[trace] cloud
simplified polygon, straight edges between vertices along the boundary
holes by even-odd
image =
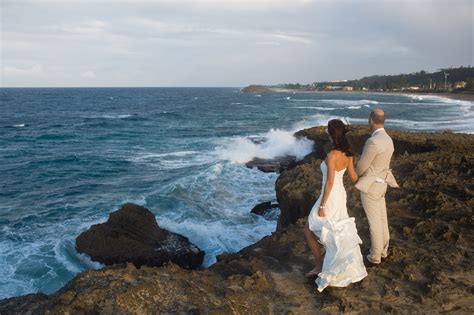
[[[275,33],[271,35],[271,36],[277,39],[280,39],[291,42],[306,44],[311,44],[312,42],[313,41],[308,38],[310,36],[309,34],[303,35],[294,34],[284,33]]]
[[[91,20],[93,21],[88,21],[81,23],[78,25],[69,25],[59,26],[60,30],[65,32],[79,34],[95,34],[104,32],[107,25],[108,24],[103,21],[99,20]]]
[[[22,64],[20,65],[4,65],[0,67],[0,87],[7,86],[37,86],[40,81],[47,79],[46,73],[42,64],[34,64],[28,65]]]
[[[312,44],[312,34],[308,33],[289,31],[284,32],[278,31],[265,31],[252,29],[242,25],[238,28],[229,28],[209,25],[197,24],[193,24],[189,22],[183,22],[179,23],[138,17],[134,17],[127,21],[131,27],[137,31],[130,35],[137,36],[161,36],[161,38],[170,38],[174,39],[181,38],[194,38],[198,36],[202,36],[225,39],[253,39],[257,44],[275,45],[279,45],[283,42],[288,42],[306,44]],[[136,30],[140,27],[141,31]]]
[[[86,78],[96,78],[96,75],[94,71],[89,70],[84,72],[80,73],[81,77]]]
[[[236,36],[243,35],[243,32],[236,29],[232,29],[220,27],[202,25],[185,22],[186,23],[169,22],[156,19],[152,19],[140,17],[129,18],[127,22],[131,26],[137,27],[143,29],[144,33],[157,33],[165,35],[189,35],[203,33],[222,35],[232,36]]]
[[[2,68],[2,72],[3,76],[8,77],[12,76],[16,77],[27,76],[35,76],[43,74],[43,66],[40,64],[34,64],[36,65],[19,67],[17,66],[3,66]]]
[[[315,0],[181,0],[180,4],[184,6],[201,7],[209,7],[221,9],[241,9],[248,10],[277,9],[293,7],[299,7],[307,5],[316,2]],[[162,0],[158,2],[172,4],[176,4],[176,0]]]
[[[472,64],[472,1],[374,1],[282,0],[149,0],[98,0],[72,3],[65,0],[3,0],[2,5],[2,85],[9,86],[59,85],[76,86],[178,86],[240,86],[252,83],[310,82],[343,78],[356,78],[371,74],[385,74],[437,69],[441,67]]]

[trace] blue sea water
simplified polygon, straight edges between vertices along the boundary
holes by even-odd
[[[305,140],[297,140],[292,135],[294,131],[307,127],[326,124],[328,119],[346,117],[352,123],[365,123],[371,108],[382,107],[388,112],[388,127],[401,129],[430,131],[450,129],[456,132],[474,132],[474,103],[465,101],[455,101],[440,97],[413,95],[392,95],[361,93],[293,93],[245,94],[237,88],[81,88],[21,89],[7,88],[0,91],[0,299],[35,292],[53,293],[80,272],[88,268],[100,268],[99,264],[75,252],[74,239],[91,225],[105,221],[109,213],[125,202],[134,202],[145,206],[155,213],[160,226],[182,234],[206,251],[205,266],[212,264],[219,253],[237,251],[276,230],[276,217],[265,218],[248,213],[256,203],[275,199],[274,185],[277,175],[264,173],[245,167],[244,163],[255,157],[269,158],[285,155],[303,156],[311,151],[312,142]]]

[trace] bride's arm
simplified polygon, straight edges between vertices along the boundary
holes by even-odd
[[[353,183],[356,183],[358,179],[358,176],[355,170],[353,160],[353,156],[349,157],[348,169],[348,173]]]
[[[326,204],[329,198],[329,196],[334,184],[335,170],[336,166],[335,165],[335,158],[334,154],[329,153],[327,157],[327,177],[325,185],[323,189],[323,194],[318,213],[321,217],[325,216],[325,210]]]

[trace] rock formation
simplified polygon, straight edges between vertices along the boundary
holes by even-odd
[[[255,158],[245,164],[249,168],[256,168],[263,172],[275,172],[280,173],[286,169],[294,166],[296,162],[296,156],[285,156],[283,157],[278,157],[271,159],[267,159]]]
[[[264,93],[275,92],[270,88],[265,86],[259,85],[251,85],[241,89],[242,92],[247,93]]]
[[[251,213],[264,216],[266,214],[274,209],[279,207],[279,205],[277,204],[272,204],[271,201],[266,201],[268,202],[263,202],[256,205],[251,211]]]
[[[154,214],[144,207],[132,204],[125,204],[118,210],[111,213],[107,222],[91,226],[88,230],[79,235],[76,240],[76,248],[79,253],[84,253],[90,256],[92,260],[108,265],[131,262],[136,266],[160,266],[169,261],[173,262],[184,268],[193,269],[201,265],[205,253],[183,236],[158,227]]]

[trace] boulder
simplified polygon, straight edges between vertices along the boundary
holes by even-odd
[[[111,265],[120,263],[131,262],[138,267],[145,265],[150,266],[159,266],[171,261],[186,269],[194,269],[201,265],[204,257],[204,251],[202,251],[185,237],[179,234],[160,228],[156,221],[154,214],[144,207],[129,203],[123,205],[120,209],[110,214],[107,222],[91,226],[88,230],[79,235],[76,240],[76,250],[80,253],[87,254],[93,261],[97,261],[106,265]]]
[[[255,158],[251,161],[246,163],[247,168],[256,168],[263,172],[275,172],[280,173],[289,168],[293,167],[296,163],[296,156],[285,156],[283,157],[278,157],[271,159],[267,159]]]
[[[251,213],[253,213],[257,215],[262,215],[262,216],[274,209],[279,207],[279,205],[277,204],[272,204],[271,201],[266,201],[268,202],[263,202],[256,205],[251,211]]]

